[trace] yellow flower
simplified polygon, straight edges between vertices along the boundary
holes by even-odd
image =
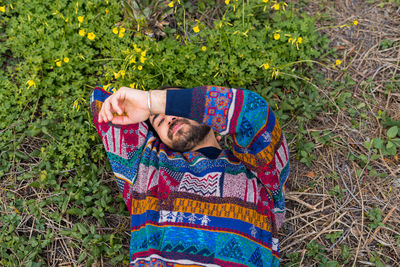
[[[266,63],[262,65],[264,68],[265,69],[269,69],[269,67],[270,67],[268,63]]]
[[[126,29],[122,27],[120,29],[120,33],[125,33],[126,31]]]
[[[5,6],[0,6],[0,11],[4,13],[5,11]]]
[[[113,28],[112,32],[115,34],[118,34],[118,28],[114,27],[116,28]]]
[[[196,33],[198,33],[200,30],[197,24],[194,28],[193,26],[193,31]]]
[[[144,68],[140,65],[138,67],[139,72],[140,71]]]
[[[109,10],[107,9],[105,9],[105,13],[108,14],[109,12]]]
[[[230,0],[225,0],[225,4],[228,5],[230,2]]]
[[[128,86],[130,86],[130,88],[135,88],[136,87],[136,83],[132,83]]]
[[[201,50],[202,48],[202,51],[206,51],[207,49],[207,47],[206,46],[202,46]]]
[[[263,0],[264,3],[268,3],[269,0]]]
[[[301,44],[302,42],[302,37],[298,37],[297,42],[297,43]]]
[[[141,52],[141,56],[145,57],[146,55],[146,50]]]
[[[336,61],[336,65],[340,65],[341,64],[341,60],[337,59]]]
[[[85,31],[82,29],[79,30],[79,35],[83,37],[84,35],[85,37]]]
[[[172,1],[167,5],[171,8],[174,6],[174,2]]]
[[[140,57],[140,61],[143,65],[144,63],[146,59],[146,58],[142,56]]]
[[[57,60],[56,63],[57,66],[60,67],[61,67],[62,63],[62,61]]]
[[[124,33],[120,31],[118,37],[120,38],[124,37]]]
[[[122,78],[124,78],[125,74],[125,70],[121,70],[120,73]]]
[[[276,32],[274,34],[274,38],[275,40],[279,40],[280,38],[280,34]]]
[[[78,18],[77,18],[80,24],[81,23],[82,23],[84,19],[84,16],[78,16]]]
[[[36,85],[34,81],[32,80],[28,80],[26,84],[28,84],[28,88],[30,88],[32,85],[35,89],[36,87]]]
[[[65,57],[64,60],[65,63],[68,63],[69,62],[69,58],[67,57]]]
[[[129,64],[136,63],[136,62],[135,58],[133,58],[129,60]]]
[[[277,3],[275,4],[271,7],[271,9],[274,8],[275,10],[279,10],[280,8],[280,4]]]
[[[136,46],[138,45],[134,44],[133,45],[134,49],[136,53],[140,53],[141,51],[141,49]]]
[[[87,35],[88,39],[93,40],[95,39],[95,34],[92,32],[88,33],[88,37]]]
[[[120,72],[116,73],[114,71],[114,75],[115,79],[118,79],[120,76]]]
[[[357,26],[359,22],[356,20],[354,20],[353,23],[356,27]]]

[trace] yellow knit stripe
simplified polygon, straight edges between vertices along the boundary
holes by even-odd
[[[268,231],[272,231],[270,217],[260,214],[252,209],[229,203],[209,203],[183,198],[174,199],[173,208],[174,206],[174,212],[180,212],[202,214],[206,214],[211,216],[234,219],[240,220],[254,225],[259,228]],[[159,210],[159,200],[156,198],[148,196],[143,200],[138,200],[134,199],[132,203],[132,215],[145,213],[148,210]]]

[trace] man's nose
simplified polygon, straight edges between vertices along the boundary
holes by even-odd
[[[176,117],[174,116],[167,116],[167,121],[169,126],[174,120],[176,120]]]

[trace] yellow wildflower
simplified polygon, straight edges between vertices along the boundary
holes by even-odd
[[[171,8],[174,6],[174,2],[172,1],[167,5]]]
[[[115,79],[118,79],[120,76],[120,72],[116,73],[114,71],[114,75]]]
[[[133,58],[129,60],[129,64],[136,63],[136,62],[135,58]]]
[[[206,51],[207,49],[207,47],[206,46],[202,46],[201,50],[202,48],[202,51]]]
[[[121,70],[120,73],[121,77],[124,78],[125,74],[125,70]]]
[[[264,63],[262,66],[265,68],[263,69],[269,69],[269,67],[270,67],[268,63]]]
[[[0,6],[0,11],[4,13],[5,11],[5,6]]]
[[[88,39],[93,40],[95,39],[95,34],[92,32],[88,33],[88,37],[87,35]]]
[[[126,31],[126,29],[122,27],[120,29],[120,33],[125,33]]]
[[[124,37],[124,33],[120,31],[118,37],[120,38]]]
[[[35,89],[36,87],[36,85],[34,81],[32,80],[28,80],[26,84],[28,84],[28,88],[30,88],[32,85]]]
[[[359,22],[356,20],[354,20],[353,23],[356,27],[357,26]]]
[[[78,18],[77,18],[80,24],[81,23],[82,23],[84,19],[84,16],[78,16]]]
[[[280,5],[281,4],[278,3],[274,4],[271,8],[271,9],[274,8],[275,10],[279,10],[280,9]]]
[[[118,34],[118,28],[114,27],[116,28],[113,28],[112,32],[115,34]]]
[[[336,61],[336,65],[340,65],[341,64],[341,60],[337,59]]]
[[[63,59],[65,63],[68,63],[69,62],[69,58],[67,57],[66,57]]]
[[[134,49],[136,53],[140,53],[142,50],[139,48],[138,48],[136,44],[133,44]]]
[[[82,29],[79,30],[79,35],[83,37],[84,35],[85,37],[85,31]]]
[[[141,52],[141,56],[145,57],[146,55],[146,50]]]
[[[197,24],[194,28],[193,26],[193,31],[196,33],[198,33],[200,30]]]
[[[278,69],[274,68],[273,69],[272,76],[275,80],[279,75],[279,73],[280,73]]]
[[[279,40],[280,38],[280,34],[277,32],[274,33],[274,38],[275,40]]]
[[[135,88],[136,87],[136,83],[132,83],[128,86],[130,86],[130,88]]]
[[[57,66],[60,67],[61,67],[62,63],[62,61],[57,60],[56,63]]]
[[[142,56],[140,57],[140,61],[143,65],[144,63],[146,59],[146,58]]]
[[[303,37],[298,37],[297,42],[297,43],[301,44],[303,39],[301,38]]]
[[[228,5],[230,2],[230,0],[225,0],[225,4]]]
[[[109,10],[107,9],[105,9],[105,13],[108,14],[109,12]]]
[[[263,0],[264,3],[268,3],[270,1],[268,0]]]
[[[144,68],[140,65],[138,67],[139,72],[140,71]]]

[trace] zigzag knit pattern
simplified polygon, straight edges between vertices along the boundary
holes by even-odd
[[[112,93],[99,86],[94,89],[91,98],[91,108],[95,126],[102,140],[117,182],[131,215],[130,266],[279,266],[279,254],[277,233],[284,216],[284,188],[289,172],[289,152],[285,138],[271,108],[260,96],[251,91],[211,86],[205,86],[182,90],[167,90],[166,114],[185,117],[208,125],[221,134],[231,134],[233,141],[233,151],[223,150],[216,159],[211,159],[198,151],[181,153],[171,151],[151,132],[145,122],[133,125],[121,126],[108,123],[98,123],[98,114],[104,101]]]

